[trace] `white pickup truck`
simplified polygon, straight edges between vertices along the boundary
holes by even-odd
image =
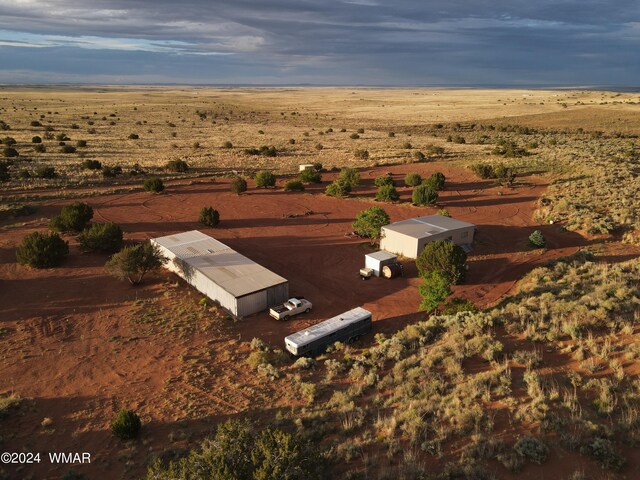
[[[293,316],[303,312],[308,313],[312,308],[312,303],[303,298],[291,298],[284,303],[270,308],[269,312],[272,317],[278,320],[285,320]]]

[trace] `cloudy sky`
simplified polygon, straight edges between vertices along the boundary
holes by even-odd
[[[0,0],[0,83],[151,83],[246,84],[485,85],[611,85],[638,86],[640,82],[640,0],[107,0]]]

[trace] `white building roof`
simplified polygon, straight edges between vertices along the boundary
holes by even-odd
[[[367,316],[371,316],[371,312],[361,307],[357,307],[349,311],[329,319],[305,329],[285,337],[285,342],[292,344],[298,348],[315,340],[321,338],[350,324],[362,320]]]
[[[154,242],[170,251],[187,265],[197,270],[228,292],[237,298],[252,293],[287,282],[287,280],[237,252],[215,239],[196,230],[152,239]]]
[[[392,231],[416,238],[423,238],[447,231],[457,230],[476,226],[473,224],[436,214],[399,221],[383,227],[384,231]]]
[[[384,250],[379,251],[367,254],[365,256],[375,260],[382,261],[394,259],[398,258],[396,254],[391,253]]]

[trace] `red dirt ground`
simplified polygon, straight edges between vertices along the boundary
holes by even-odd
[[[199,294],[167,272],[151,276],[143,286],[135,288],[104,275],[105,255],[79,253],[71,237],[71,255],[59,269],[35,270],[15,264],[15,247],[26,233],[46,227],[46,218],[3,230],[0,239],[0,316],[2,363],[0,367],[0,394],[14,393],[33,400],[15,416],[3,420],[4,450],[12,447],[17,451],[92,451],[93,464],[74,467],[94,479],[130,478],[142,475],[140,467],[152,452],[185,445],[191,437],[199,438],[221,417],[253,409],[256,398],[272,399],[274,408],[297,402],[246,370],[243,363],[248,351],[243,342],[257,336],[274,345],[282,345],[283,336],[358,305],[374,312],[374,332],[390,333],[423,316],[415,311],[419,302],[415,264],[407,262],[406,279],[361,281],[357,273],[364,262],[363,255],[372,250],[367,241],[345,236],[356,213],[375,203],[373,178],[390,171],[400,185],[406,173],[413,170],[426,176],[439,169],[447,178],[447,186],[440,196],[437,208],[446,208],[454,217],[477,224],[478,228],[467,281],[454,292],[484,307],[501,299],[526,272],[548,260],[570,254],[590,241],[557,225],[538,226],[531,220],[536,201],[546,187],[543,177],[525,177],[515,189],[503,189],[476,179],[468,172],[440,162],[368,169],[362,172],[364,183],[353,192],[357,198],[339,199],[318,195],[336,174],[324,174],[325,184],[308,188],[306,193],[285,193],[281,189],[255,190],[239,196],[229,193],[228,179],[208,179],[189,185],[170,185],[162,196],[139,192],[83,199],[94,207],[94,221],[112,221],[121,225],[129,239],[144,239],[192,229],[201,229],[289,280],[291,295],[304,295],[315,303],[313,312],[288,322],[275,322],[265,312],[234,323],[206,313],[204,323],[179,336],[165,331],[155,335],[131,322],[141,311],[133,302],[148,300],[168,308],[198,309]],[[107,425],[121,407],[135,408],[143,417],[145,432],[141,445],[125,445],[111,436]],[[409,205],[410,189],[399,188],[404,203],[383,205],[394,221],[437,212],[435,208],[419,208]],[[5,469],[10,478],[57,478],[69,468],[44,464],[13,471]],[[222,221],[217,229],[204,228],[196,222],[200,208],[210,205],[219,210]],[[527,245],[527,236],[536,228],[542,230],[548,242],[548,250],[531,250]],[[38,214],[49,217],[68,201],[51,201]],[[54,421],[50,428],[39,425],[46,416]],[[626,258],[627,251],[621,251],[613,260]]]

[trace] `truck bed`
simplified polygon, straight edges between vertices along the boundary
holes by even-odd
[[[283,304],[282,304],[275,306],[271,307],[271,311],[272,310],[277,313],[282,313],[288,311],[288,308]]]

